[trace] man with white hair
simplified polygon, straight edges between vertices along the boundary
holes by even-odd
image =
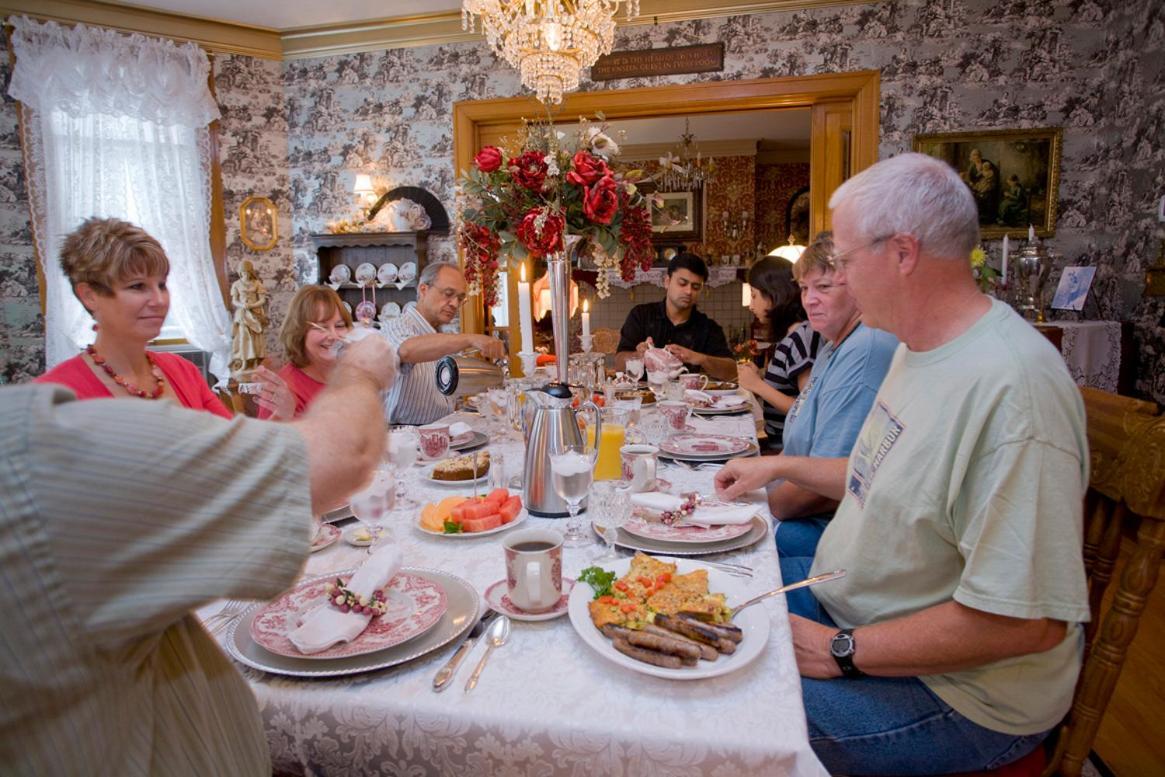
[[[441,394],[436,385],[436,362],[444,356],[472,348],[479,350],[486,359],[499,359],[506,355],[503,343],[495,338],[482,334],[438,332],[439,328],[451,323],[457,316],[467,297],[464,275],[458,265],[451,262],[435,262],[425,266],[418,279],[417,303],[385,328],[384,335],[397,350],[400,362],[400,372],[386,399],[386,414],[391,424],[421,425],[431,423],[454,410],[452,400]]]
[[[788,601],[812,747],[830,771],[848,774],[936,774],[993,768],[1021,758],[1038,746],[1069,709],[1081,660],[1083,623],[1089,616],[1082,552],[1082,497],[1087,484],[1088,456],[1082,400],[1056,349],[1006,305],[980,294],[970,273],[969,254],[978,241],[978,214],[973,197],[952,168],[923,154],[905,154],[879,163],[848,181],[831,198],[837,266],[869,325],[892,332],[902,341],[849,459],[824,460],[782,456],[730,462],[717,476],[717,488],[727,499],[780,477],[841,501],[835,517],[822,535],[815,559],[781,559],[785,582],[842,567],[848,577]]]

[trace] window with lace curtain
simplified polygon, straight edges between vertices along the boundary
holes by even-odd
[[[171,309],[161,337],[180,337],[211,354],[210,372],[225,379],[230,348],[230,322],[215,273],[210,246],[210,142],[208,126],[219,114],[208,86],[209,61],[198,46],[81,25],[70,27],[22,18],[11,19],[16,60],[9,94],[22,103],[24,144],[34,235],[46,283],[46,361],[49,368],[74,355],[93,338],[90,317],[74,296],[57,260],[62,239],[88,216],[117,217],[137,224],[159,240],[170,260]]]

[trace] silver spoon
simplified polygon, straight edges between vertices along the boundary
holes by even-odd
[[[735,618],[738,613],[746,608],[771,597],[793,590],[814,585],[820,583],[842,578],[846,575],[846,570],[842,569],[821,574],[790,584],[782,586],[757,596],[735,607],[731,612],[731,618]]]
[[[465,692],[471,691],[476,685],[489,657],[494,649],[505,644],[510,633],[511,625],[510,620],[507,616],[501,615],[490,625],[486,636],[487,644],[485,652],[465,685]]]

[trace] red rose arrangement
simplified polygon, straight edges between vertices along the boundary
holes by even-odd
[[[551,124],[525,124],[514,148],[483,147],[474,158],[474,166],[460,178],[458,240],[464,252],[466,275],[472,293],[480,291],[487,307],[496,304],[499,257],[504,255],[519,263],[529,257],[539,258],[563,250],[563,234],[575,234],[585,238],[582,251],[598,266],[598,294],[604,298],[609,292],[606,269],[618,269],[623,279],[633,278],[636,269],[650,267],[654,254],[651,243],[650,204],[635,185],[642,173],[619,169],[611,162],[619,147],[605,132],[607,126],[582,120],[571,148],[563,148],[564,136]]]

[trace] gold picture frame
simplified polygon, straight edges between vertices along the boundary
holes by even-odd
[[[1062,128],[1042,128],[1038,129],[1004,130],[916,135],[913,141],[913,150],[941,159],[957,170],[974,195],[980,212],[980,230],[982,238],[999,238],[1004,235],[1025,236],[1030,223],[1042,239],[1054,236],[1057,213],[1062,135]]]
[[[273,249],[278,241],[278,210],[273,201],[266,197],[251,196],[244,200],[239,209],[240,238],[245,246],[252,251],[263,252]]]

